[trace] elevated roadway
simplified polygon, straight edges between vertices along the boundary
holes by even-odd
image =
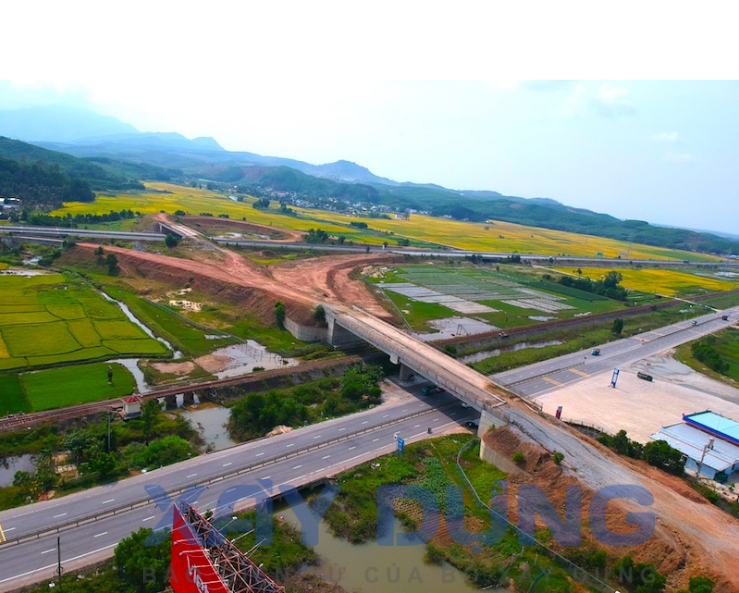
[[[401,380],[410,371],[431,381],[450,392],[467,404],[481,411],[499,406],[504,403],[504,392],[499,386],[483,375],[425,343],[355,307],[351,309],[332,305],[325,306],[329,328],[329,341],[343,338],[336,326],[369,343],[390,356],[391,362],[401,365]]]
[[[14,225],[2,225],[0,228],[0,233],[11,233],[15,236],[42,237],[65,237],[69,236],[108,239],[118,239],[128,241],[164,241],[166,235],[159,233],[133,232],[112,231],[75,228]]]

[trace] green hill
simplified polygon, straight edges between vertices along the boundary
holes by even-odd
[[[182,175],[180,171],[160,168],[152,165],[132,163],[122,163],[103,158],[95,159],[80,159],[67,154],[45,149],[34,145],[0,136],[0,195],[18,197],[27,205],[41,205],[58,208],[65,201],[92,201],[95,197],[94,192],[108,191],[113,192],[144,188],[139,179],[150,179],[168,182],[174,176]]]

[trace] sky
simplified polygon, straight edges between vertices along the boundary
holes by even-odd
[[[142,131],[176,131],[188,137],[213,136],[224,148],[297,159],[316,164],[345,159],[367,167],[375,174],[396,180],[438,184],[454,189],[484,189],[521,197],[548,197],[569,205],[653,223],[739,234],[736,214],[739,185],[739,86],[734,56],[738,54],[730,3],[718,3],[698,12],[695,5],[659,1],[610,4],[587,1],[529,2],[501,8],[490,2],[327,2],[169,2],[47,2],[42,0],[5,6],[4,50],[0,64],[0,110],[57,103],[85,106],[129,123]]]

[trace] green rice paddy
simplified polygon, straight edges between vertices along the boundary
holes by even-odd
[[[109,385],[107,376],[108,362],[82,365],[75,365],[22,374],[21,379],[31,405],[34,411],[39,411],[53,409],[130,395],[133,391],[135,386],[134,378],[127,369],[116,363],[110,365],[113,370],[113,382]]]
[[[148,337],[142,329],[126,318],[122,311],[72,274],[50,274],[37,276],[0,276],[0,367],[0,371],[49,366],[63,363],[105,359],[121,355],[136,355],[159,356],[167,354],[166,348],[158,341]]]

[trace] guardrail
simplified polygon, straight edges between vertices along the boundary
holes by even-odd
[[[439,407],[413,413],[403,417],[388,421],[310,446],[298,449],[293,452],[261,460],[256,463],[198,483],[200,484],[211,485],[242,474],[253,471],[274,463],[287,460],[311,451],[319,450],[328,446],[390,426],[440,410],[458,405],[455,401]],[[64,523],[52,528],[47,528],[15,537],[0,544],[0,549],[34,540],[94,522],[98,520],[152,504],[153,500],[148,497],[100,513]],[[175,497],[184,492],[187,487],[183,487],[168,493],[171,497]],[[299,486],[302,488],[316,482],[319,478],[313,476],[308,482]],[[278,493],[271,498],[278,498],[282,495]],[[324,475],[319,479],[325,479]]]

